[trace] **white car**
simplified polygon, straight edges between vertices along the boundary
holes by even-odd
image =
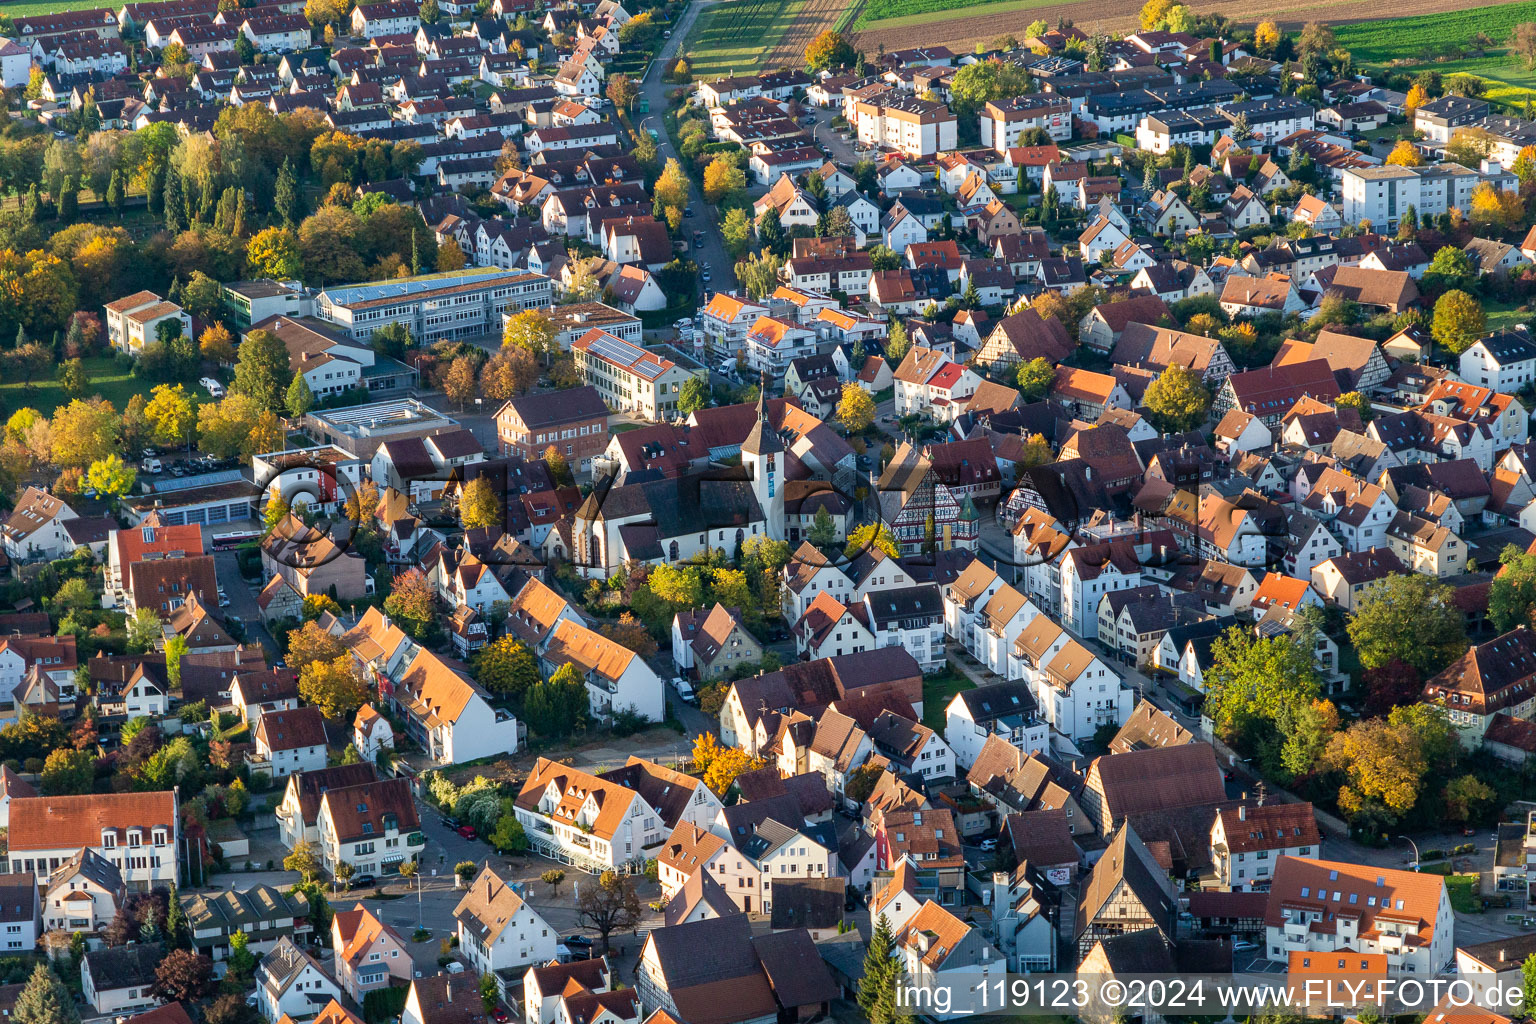
[[[231,601],[223,588],[222,587],[217,590],[219,607],[224,608],[230,607]]]

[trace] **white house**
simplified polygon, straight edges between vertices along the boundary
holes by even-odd
[[[1501,331],[1478,340],[1460,355],[1460,377],[1467,383],[1490,388],[1496,392],[1514,394],[1536,379],[1536,344],[1522,325],[1512,330]]]
[[[540,757],[515,800],[515,812],[537,854],[590,870],[637,870],[672,830],[682,821],[711,829],[721,806],[719,799],[698,780],[633,756],[624,767],[598,775]]]
[[[313,1020],[330,1000],[340,999],[341,987],[309,953],[301,948],[285,935],[262,960],[257,968],[255,980],[256,1007],[269,1024],[275,1024],[285,1017],[297,1022]]]
[[[556,957],[558,933],[487,864],[471,884],[454,911],[459,948],[476,972],[484,976],[508,968],[547,964]]]
[[[264,762],[270,777],[275,779],[299,772],[325,768],[327,747],[323,714],[318,707],[307,705],[291,710],[267,712],[260,717],[255,730],[255,754],[253,770],[260,770],[259,765]]]
[[[74,551],[75,545],[63,525],[78,516],[67,504],[44,489],[28,485],[19,497],[0,531],[5,552],[12,560],[55,559]]]
[[[381,750],[394,748],[394,737],[393,728],[389,721],[370,704],[365,704],[358,710],[353,723],[353,744],[364,761],[373,763]]]
[[[1025,752],[1048,749],[1049,730],[1045,721],[1039,716],[1037,703],[1028,683],[1022,680],[1009,680],[992,685],[964,690],[952,698],[946,709],[944,737],[953,751],[957,767],[969,769],[990,736],[997,736],[1014,747]]]
[[[321,858],[326,870],[334,875],[338,863],[346,862],[360,875],[378,875],[416,857],[422,843],[417,812],[406,779],[394,778],[328,790],[321,795],[316,822]]]
[[[1386,956],[1388,972],[1434,975],[1453,958],[1455,921],[1443,878],[1394,868],[1287,856],[1279,858],[1269,890],[1264,953],[1271,960],[1284,962],[1292,952],[1334,952],[1342,950]],[[1311,927],[1327,920],[1333,927]]]
[[[566,664],[574,664],[586,682],[593,716],[606,722],[616,713],[628,711],[647,721],[662,721],[665,717],[665,693],[662,681],[644,660],[628,649],[577,622],[562,619],[555,627],[541,656],[541,663],[549,674]]]
[[[429,650],[417,649],[414,657],[395,682],[392,701],[406,718],[407,734],[427,751],[432,760],[440,764],[456,764],[492,755],[516,753],[519,743],[519,725],[511,715],[491,707],[489,694],[460,671]]]
[[[8,853],[11,873],[30,872],[40,875],[49,874],[87,848],[117,867],[129,891],[145,891],[158,886],[171,887],[178,881],[179,820],[177,792],[173,791],[32,797],[12,800]]]

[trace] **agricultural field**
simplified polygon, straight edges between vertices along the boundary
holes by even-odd
[[[1134,28],[1143,0],[1005,0],[970,4],[957,0],[869,0],[854,22],[855,44],[869,54],[884,46],[887,50],[922,45],[946,45],[960,53],[1005,34],[1021,35],[1030,22],[1040,18],[1052,25],[1067,19],[1085,30],[1125,31]],[[1218,11],[1244,24],[1272,18],[1288,29],[1297,29],[1310,20],[1331,23],[1343,42],[1345,33],[1356,24],[1377,24],[1382,6],[1374,0],[1207,0],[1198,9]],[[1536,4],[1528,0],[1488,7],[1482,0],[1405,0],[1393,7],[1403,16],[1393,21],[1426,22],[1442,39],[1459,37],[1461,29],[1447,31],[1443,26],[1468,24],[1463,36],[1468,37],[1480,28],[1500,43],[1508,34],[1507,24],[1535,19]]]
[[[807,4],[837,2],[841,6],[841,0],[723,0],[698,15],[685,43],[684,54],[695,76],[704,80],[735,74],[750,74],[766,66],[778,51],[781,42]]]
[[[1391,18],[1340,26],[1335,30],[1339,44],[1350,51],[1357,65],[1374,69],[1391,68],[1409,73],[1433,68],[1445,75],[1467,72],[1489,82],[1485,98],[1510,107],[1523,107],[1528,98],[1536,102],[1536,73],[1505,45],[1517,23],[1536,20],[1536,0],[1521,0],[1513,3],[1485,6],[1444,14]]]
[[[102,7],[117,8],[103,0],[40,0],[40,2],[0,2],[0,14],[11,18],[30,17],[46,14]]]
[[[765,57],[765,65],[770,68],[797,67],[802,66],[806,49],[822,31],[841,29],[847,22],[851,7],[858,0],[804,0],[794,20],[780,38],[777,47]]]

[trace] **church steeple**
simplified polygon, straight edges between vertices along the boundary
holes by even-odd
[[[784,458],[785,448],[777,432],[769,421],[767,407],[768,375],[763,373],[757,405],[757,419],[741,446],[742,465],[751,473],[751,485],[764,517],[766,534],[773,540],[783,540],[785,536],[785,521],[783,487]]]
[[[769,421],[766,404],[769,378],[765,371],[762,375],[757,403],[757,420],[742,445],[743,456],[782,453],[785,448]]]

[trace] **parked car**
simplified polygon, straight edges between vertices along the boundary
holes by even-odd
[[[452,831],[457,831],[460,826],[460,822],[453,818],[444,816],[439,818],[439,821],[442,826]]]
[[[141,465],[142,470],[149,474],[159,474],[164,470],[161,461],[157,458],[146,458]]]
[[[679,676],[673,678],[673,685],[679,696],[686,703],[692,703],[695,695],[692,687],[689,681],[683,677]]]
[[[465,965],[460,961],[455,960],[446,965],[444,969],[447,974],[460,974],[465,972]]]
[[[492,1012],[492,1017],[496,1024],[508,1024],[510,1017],[506,1009],[498,1005]]]
[[[222,383],[211,377],[204,377],[199,380],[200,385],[206,389],[213,398],[222,398],[224,395],[224,389]]]
[[[571,935],[560,940],[561,943],[574,952],[581,950],[590,951],[593,946],[593,940],[588,937],[580,935]]]
[[[978,844],[981,850],[989,852],[996,850],[999,841],[995,838],[989,838],[982,841]]]
[[[466,839],[473,840],[477,838],[477,833],[473,826],[465,824],[460,826],[454,830],[457,834]]]
[[[224,589],[221,586],[217,591],[219,607],[224,608],[230,607],[232,602]]]
[[[359,874],[352,877],[347,884],[347,888],[353,890],[374,887],[377,883],[377,879],[375,875],[369,874]]]

